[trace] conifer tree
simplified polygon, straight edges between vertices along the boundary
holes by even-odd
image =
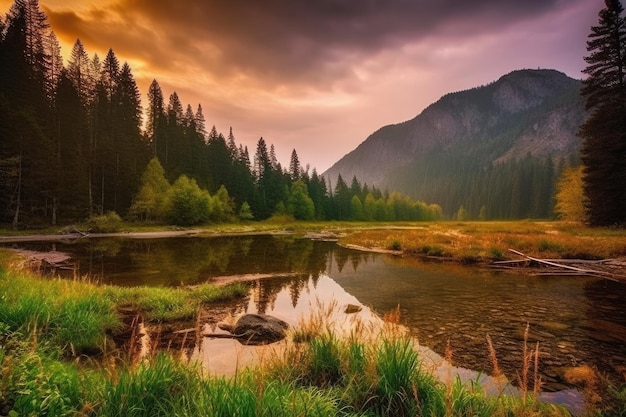
[[[109,49],[104,61],[102,67],[100,75],[100,82],[103,84],[108,100],[111,101],[113,96],[113,93],[117,84],[120,72],[120,68],[119,61],[112,49]]]
[[[601,225],[626,224],[626,37],[626,22],[622,16],[623,8],[619,0],[605,0],[606,7],[599,12],[599,25],[592,26],[587,45],[587,50],[590,54],[584,58],[588,65],[583,72],[588,76],[583,82],[582,93],[586,100],[586,108],[590,112],[590,116],[581,128],[580,134],[583,140],[581,154],[584,167],[583,187],[586,198],[586,206],[589,222],[593,225]]]
[[[93,90],[93,81],[90,77],[92,73],[90,68],[91,64],[87,53],[80,39],[77,39],[73,47],[68,63],[68,75],[80,97],[83,106],[87,107],[90,102],[91,97],[90,97]]]
[[[206,122],[205,118],[201,104],[198,105],[195,116],[195,122],[197,134],[201,137],[204,144],[207,139]],[[232,127],[231,130],[232,133]]]
[[[231,125],[229,132],[229,134],[227,140],[227,145],[233,159],[237,159],[238,157],[238,152],[236,144],[234,135],[233,134],[233,130]]]
[[[146,125],[146,134],[154,156],[165,160],[167,152],[164,128],[165,128],[165,109],[163,93],[156,79],[153,79],[148,91],[148,105]]]
[[[56,89],[60,78],[61,72],[63,69],[63,59],[61,55],[61,48],[54,32],[50,32],[45,38],[44,47],[45,55],[48,59],[49,64],[46,70],[45,83],[45,89],[49,101],[53,103],[56,93]]]
[[[351,218],[351,197],[350,191],[347,185],[339,173],[335,187],[333,196],[334,204],[334,217],[338,220],[347,220]]]
[[[129,65],[125,62],[121,69],[116,87],[113,96],[114,133],[112,139],[112,147],[108,162],[109,189],[112,194],[103,206],[105,211],[113,210],[123,215],[130,206],[132,198],[138,185],[138,179],[146,160],[147,153],[141,138],[141,133],[140,129],[142,112],[140,94]]]
[[[292,181],[296,181],[300,178],[301,172],[301,168],[297,153],[295,149],[293,149],[291,156],[289,169],[289,173]]]

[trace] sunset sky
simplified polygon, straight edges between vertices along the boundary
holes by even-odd
[[[184,106],[202,104],[208,129],[213,125],[226,136],[231,125],[237,142],[248,146],[252,155],[260,136],[275,145],[280,162],[287,166],[292,149],[296,148],[301,162],[323,172],[380,127],[410,119],[446,93],[484,85],[513,70],[525,68],[553,68],[580,79],[590,26],[598,22],[597,12],[605,5],[602,0],[185,0],[167,1],[143,0],[39,0],[61,42],[63,55],[67,57],[75,40],[80,38],[89,54],[97,53],[102,59],[111,47],[121,62],[129,61],[146,105],[148,84],[157,78],[166,99],[176,90]],[[0,12],[5,15],[13,1],[0,0]]]

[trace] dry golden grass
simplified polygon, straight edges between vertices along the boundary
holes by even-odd
[[[626,230],[616,229],[588,228],[575,223],[554,222],[509,221],[511,222],[445,222],[419,223],[412,227],[371,229],[352,231],[339,240],[343,244],[361,246],[372,249],[400,249],[406,254],[454,259],[464,263],[509,259],[518,259],[507,249],[515,249],[528,255],[543,258],[594,259],[606,259],[626,256]]]

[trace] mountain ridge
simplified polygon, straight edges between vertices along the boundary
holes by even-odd
[[[391,156],[397,158],[395,162],[400,165],[413,160],[416,153],[430,150],[434,145],[449,146],[459,141],[459,136],[473,136],[479,133],[476,125],[477,113],[493,114],[484,106],[478,106],[467,99],[468,94],[474,97],[487,94],[493,94],[495,110],[503,114],[515,115],[544,104],[546,91],[537,89],[537,84],[528,83],[528,77],[549,79],[552,85],[557,87],[557,91],[547,98],[557,98],[563,94],[572,95],[572,86],[577,93],[581,83],[556,70],[516,70],[501,77],[497,80],[486,85],[446,94],[426,108],[415,117],[406,121],[381,127],[373,133],[364,141],[325,171],[323,175],[328,178],[336,178],[338,173],[348,180],[354,175],[371,185],[379,185],[383,176],[372,174],[373,163],[379,163]],[[345,162],[356,156],[363,159],[362,167],[351,171]],[[387,145],[395,142],[399,145],[385,149],[378,149],[371,155],[364,154],[365,151],[371,151],[372,145],[383,142]],[[566,150],[576,138],[570,135],[558,150]],[[527,96],[525,100],[514,90],[527,92]],[[466,130],[459,133],[459,120]],[[461,113],[462,117],[456,120],[454,112]],[[487,127],[492,127],[494,121],[488,119]],[[518,152],[509,152],[509,156],[520,156]],[[573,123],[577,123],[579,114],[575,114]],[[511,85],[511,80],[516,80],[517,88]],[[533,138],[528,136],[525,141],[530,142]],[[578,106],[582,107],[582,101],[578,100]],[[535,130],[540,130],[542,126],[538,125]],[[569,120],[573,115],[565,115]]]
[[[471,165],[472,169],[493,169],[502,164],[520,160],[529,156],[538,160],[553,159],[556,164],[576,157],[580,143],[577,133],[586,116],[583,101],[579,93],[582,83],[556,70],[546,69],[533,70],[525,69],[511,72],[486,85],[444,95],[410,120],[381,127],[322,174],[334,185],[339,174],[347,181],[356,176],[361,182],[393,191],[401,191],[415,198],[437,203],[432,193],[414,185],[429,173],[420,171],[419,165],[428,165],[440,175],[432,180],[445,180],[445,170],[436,166],[436,162]],[[421,177],[411,180],[416,174]],[[448,212],[454,209],[449,205]],[[463,205],[464,196],[459,203]]]

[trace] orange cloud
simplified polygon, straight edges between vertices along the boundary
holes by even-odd
[[[296,147],[303,162],[309,161],[322,170],[353,148],[373,131],[385,124],[398,122],[414,116],[422,109],[445,93],[487,83],[512,70],[527,67],[552,67],[578,77],[589,26],[597,20],[597,11],[602,7],[586,0],[527,0],[426,1],[380,0],[357,2],[346,0],[271,0],[255,1],[191,0],[165,1],[143,0],[40,0],[41,4],[62,44],[64,56],[68,55],[75,40],[79,37],[90,54],[98,53],[102,58],[111,47],[120,60],[129,62],[143,94],[155,77],[167,95],[176,90],[184,103],[202,104],[209,125],[214,124],[223,132],[233,125],[237,139],[253,148],[260,135],[276,145],[279,156],[287,160],[292,148]],[[0,0],[0,6],[7,10],[12,3]]]

